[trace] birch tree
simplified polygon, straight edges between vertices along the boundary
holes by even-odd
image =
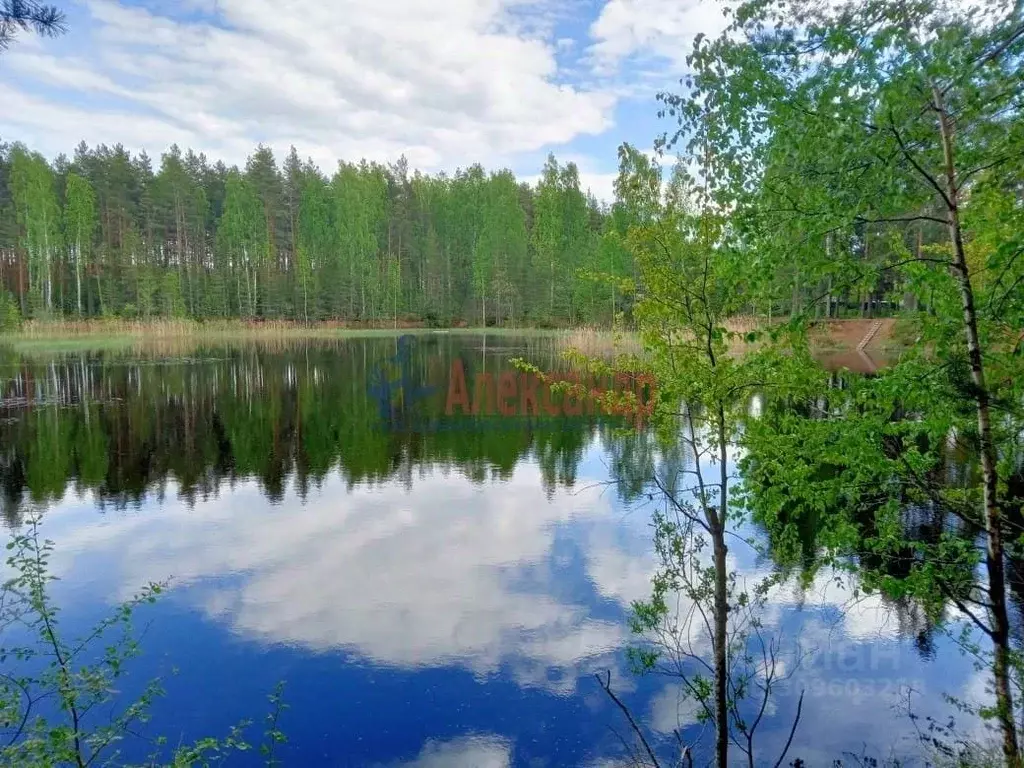
[[[997,721],[1005,763],[1021,765],[1013,687],[1016,653],[1011,646],[1005,568],[1008,540],[1019,536],[1009,512],[1020,508],[1005,484],[1021,457],[1021,366],[1019,335],[1024,278],[1020,180],[1024,161],[1024,23],[1020,3],[1001,2],[964,6],[928,1],[913,3],[867,0],[827,5],[798,1],[779,4],[757,0],[733,6],[730,28],[717,40],[698,40],[690,60],[693,70],[686,94],[664,96],[665,110],[681,122],[666,143],[708,141],[720,173],[719,204],[734,206],[734,226],[743,228],[758,258],[778,268],[795,258],[805,285],[832,277],[837,283],[863,280],[868,272],[898,274],[914,294],[933,303],[933,316],[915,319],[918,343],[881,377],[858,385],[855,408],[834,393],[824,419],[834,426],[850,471],[835,481],[868,472],[889,495],[878,508],[878,530],[893,533],[903,504],[925,501],[941,505],[985,532],[981,550],[945,537],[936,544],[916,543],[910,578],[892,589],[912,589],[924,599],[940,590],[956,599],[961,615],[989,644],[996,705],[980,713]],[[933,478],[950,434],[978,457],[978,479],[967,494],[936,486]],[[883,261],[850,259],[843,249],[826,250],[828,236],[847,235],[866,224],[901,236]],[[923,224],[940,234],[930,248],[902,247]],[[872,545],[890,552],[907,545],[896,536],[878,536]],[[790,496],[807,500],[806,487],[784,472]],[[708,117],[716,129],[706,136],[698,129]],[[784,227],[797,236],[786,242],[775,235]],[[821,462],[804,454],[793,461]],[[846,499],[862,497],[848,486]],[[975,583],[975,563],[984,577]]]
[[[97,224],[95,195],[89,182],[72,171],[67,178],[65,196],[64,221],[66,241],[69,247],[75,271],[75,290],[77,314],[81,317],[83,313],[82,289],[83,283],[83,272],[87,269],[93,245],[93,239]]]
[[[53,264],[60,241],[60,212],[55,191],[53,172],[45,159],[37,153],[29,153],[20,146],[15,146],[11,154],[11,181],[13,201],[21,231],[21,242],[27,256],[31,308],[50,313],[53,309]]]

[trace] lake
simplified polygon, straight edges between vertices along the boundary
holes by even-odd
[[[544,370],[565,370],[550,338],[446,334],[420,335],[408,343],[389,337],[25,356],[0,352],[0,503],[8,529],[40,513],[43,535],[55,541],[53,595],[62,608],[64,632],[81,633],[147,582],[169,580],[168,591],[136,618],[144,654],[133,662],[122,690],[126,697],[159,676],[166,690],[143,733],[182,741],[224,734],[242,719],[254,720],[250,736],[258,741],[271,690],[285,680],[281,728],[289,739],[277,752],[285,765],[458,766],[607,766],[625,763],[629,726],[593,675],[610,671],[612,686],[657,744],[670,752],[676,729],[689,741],[705,730],[671,678],[632,675],[626,656],[631,602],[649,596],[654,565],[649,478],[690,461],[682,447],[662,443],[641,426],[609,420],[587,409],[539,417],[446,413],[454,362],[472,383],[478,374],[513,372],[512,358],[524,358]],[[890,603],[875,595],[854,599],[855,584],[823,574],[807,590],[788,582],[771,594],[764,625],[807,653],[775,700],[762,742],[766,761],[786,739],[801,688],[806,698],[789,757],[814,767],[865,749],[877,757],[918,752],[913,723],[905,714],[908,685],[916,713],[946,712],[941,693],[984,701],[986,679],[908,605]],[[737,539],[729,549],[740,576],[754,578],[773,566]],[[143,760],[151,746],[138,737],[123,744],[125,759]],[[713,741],[706,732],[697,755],[706,763]],[[252,751],[229,764],[261,764]]]

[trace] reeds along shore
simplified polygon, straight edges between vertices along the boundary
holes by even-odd
[[[113,318],[102,320],[33,320],[22,323],[18,329],[0,334],[0,344],[28,349],[124,346],[152,349],[166,347],[182,350],[201,342],[262,343],[284,344],[303,339],[341,340],[348,337],[393,335],[403,333],[456,333],[545,338],[553,339],[552,348],[559,353],[573,351],[586,357],[612,359],[623,355],[643,358],[643,343],[638,333],[630,329],[589,326],[567,329],[541,329],[525,327],[503,327],[475,328],[463,326],[448,328],[430,328],[411,320],[375,324],[323,321],[309,324],[284,320],[249,321],[233,319],[216,320],[166,319],[134,320]],[[872,322],[868,320],[832,320],[817,326],[812,333],[812,344],[817,351],[854,349]],[[744,334],[765,326],[765,318],[739,316],[726,321],[726,329],[736,334]],[[873,346],[881,347],[893,342],[894,321],[886,319],[884,329],[873,339]],[[752,347],[741,338],[730,339],[730,352],[743,353]]]
[[[430,328],[412,321],[395,323],[366,324],[327,321],[308,324],[284,320],[248,321],[231,319],[202,321],[184,319],[112,320],[35,320],[22,323],[18,329],[0,333],[0,345],[24,352],[55,352],[90,349],[119,349],[150,353],[184,354],[206,344],[256,345],[278,349],[306,341],[323,343],[361,337],[390,337],[404,333],[423,334],[472,334],[549,339],[549,348],[557,353],[582,344],[597,357],[603,349],[623,351],[623,347],[612,344],[613,335],[610,330],[593,328],[572,330],[499,327],[474,328],[463,325],[450,328]],[[640,349],[637,337],[627,334],[624,343],[631,352]]]
[[[564,332],[559,337],[559,346],[565,349],[571,349],[589,357],[613,358],[619,355],[632,355],[643,357],[643,342],[636,332],[628,329],[616,330],[598,327],[583,327]],[[728,331],[735,333],[746,333],[765,326],[765,321],[760,318],[741,316],[726,320],[725,326]],[[737,340],[734,351],[740,351],[745,345]]]
[[[573,350],[589,357],[614,357],[618,355],[640,355],[643,350],[642,344],[636,333],[629,331],[618,331],[606,328],[584,327],[563,332],[558,337],[558,346],[563,350]]]
[[[70,320],[28,321],[7,335],[15,338],[36,339],[73,338],[87,336],[122,336],[177,337],[204,335],[228,335],[233,334],[278,336],[289,335],[335,335],[342,332],[370,332],[383,333],[423,327],[410,322],[382,323],[373,325],[338,322],[303,323],[283,320],[249,321],[239,320],[216,320],[164,319],[142,320],[111,319],[105,320]]]

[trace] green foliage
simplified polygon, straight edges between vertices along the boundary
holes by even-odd
[[[279,726],[280,716],[288,706],[283,700],[284,681],[277,685],[272,693],[268,695],[272,708],[265,719],[264,743],[260,747],[260,753],[264,756],[266,768],[274,768],[282,763],[276,758],[275,751],[277,746],[286,742],[287,738]]]
[[[4,280],[28,317],[241,317],[248,319],[339,320],[381,325],[417,320],[444,327],[462,321],[476,325],[516,326],[526,323],[556,327],[576,323],[607,323],[629,304],[606,296],[583,273],[607,269],[620,277],[630,273],[627,250],[602,250],[600,240],[609,214],[581,188],[577,167],[552,160],[538,188],[517,182],[510,170],[487,172],[478,165],[434,177],[410,172],[404,159],[392,165],[342,162],[330,177],[292,149],[281,170],[268,146],[257,147],[243,169],[210,163],[205,156],[172,145],[154,170],[147,155],[132,156],[122,147],[79,145],[71,162],[53,165],[20,145],[0,145],[0,182],[11,195],[10,205],[0,198],[0,246],[14,258]]]
[[[37,153],[29,153],[22,145],[15,145],[10,153],[12,201],[21,233],[20,245],[26,253],[27,289],[29,293],[29,305],[35,315],[50,315],[54,310],[54,290],[55,268],[61,241],[60,215],[54,183],[54,174],[46,160]]]
[[[21,316],[18,306],[13,296],[7,290],[0,290],[0,332],[8,332],[15,331],[20,326]]]
[[[691,178],[680,163],[663,193],[659,168],[645,155],[626,144],[621,148],[616,207],[623,228],[608,235],[609,241],[630,251],[637,279],[609,280],[633,298],[633,312],[645,345],[645,368],[658,384],[653,422],[661,444],[682,443],[691,461],[665,464],[669,472],[653,472],[643,479],[656,489],[661,508],[652,513],[657,568],[650,598],[633,604],[631,626],[642,642],[629,653],[636,671],[668,674],[678,682],[682,696],[694,704],[700,721],[714,727],[716,764],[728,765],[730,747],[744,753],[752,765],[755,760],[755,735],[773,693],[800,663],[797,651],[783,673],[781,641],[762,626],[760,617],[777,573],[748,585],[729,567],[727,538],[743,508],[731,498],[727,458],[741,432],[750,395],[793,378],[793,371],[807,370],[807,352],[782,333],[778,343],[764,343],[760,332],[730,332],[728,321],[748,303],[752,283],[743,263],[742,245],[714,200],[707,161],[702,162],[703,179]],[[623,359],[617,365],[634,370],[639,361]],[[797,729],[802,705],[802,693],[791,727]],[[747,342],[762,341],[761,348],[746,350]]]
[[[14,40],[18,31],[31,31],[43,37],[57,37],[67,30],[65,13],[56,6],[37,2],[27,2],[23,0],[1,0],[0,5],[0,53],[6,51]]]
[[[65,184],[64,228],[65,241],[70,249],[69,257],[74,266],[76,305],[77,314],[83,315],[82,288],[82,281],[87,272],[90,261],[94,236],[97,226],[94,191],[88,181],[74,172],[68,174]]]
[[[164,356],[128,357],[116,351],[98,356],[88,352],[39,361],[13,354],[7,361],[30,370],[42,393],[33,407],[19,410],[17,418],[0,421],[0,441],[11,458],[0,465],[0,486],[10,490],[0,497],[0,511],[15,524],[31,500],[43,504],[61,499],[70,486],[93,493],[102,505],[125,509],[143,498],[148,489],[173,477],[184,500],[195,500],[219,485],[242,477],[253,478],[272,499],[282,492],[283,479],[294,473],[303,492],[340,472],[346,483],[382,482],[397,477],[405,466],[392,460],[396,446],[429,462],[450,466],[477,481],[492,471],[508,472],[527,455],[537,456],[546,488],[570,484],[580,466],[585,446],[599,434],[612,446],[626,439],[613,430],[622,420],[586,411],[578,418],[544,417],[533,422],[534,431],[524,430],[519,416],[508,420],[482,414],[461,425],[443,415],[451,360],[464,359],[469,382],[483,369],[484,358],[474,338],[445,333],[415,346],[411,364],[417,386],[440,386],[438,401],[423,406],[425,414],[440,414],[445,423],[423,433],[390,428],[382,419],[375,393],[367,385],[382,371],[390,373],[396,340],[385,335],[346,341],[292,342],[279,354],[254,346],[214,346],[218,353],[201,366],[150,363]],[[81,366],[89,368],[82,399],[74,408],[60,405],[59,394],[81,382]],[[526,339],[534,360],[553,359],[550,338]],[[495,382],[502,371],[490,351],[486,368]],[[634,459],[622,448],[622,465]],[[568,371],[557,359],[551,370]]]
[[[820,559],[861,568],[863,586],[920,604],[932,622],[943,622],[950,607],[987,641],[971,646],[996,677],[996,706],[980,713],[998,720],[1007,764],[1020,764],[1009,668],[1020,660],[1010,643],[1004,561],[1020,533],[1024,366],[1019,353],[1024,270],[1020,180],[1024,171],[1024,132],[1019,95],[1024,87],[1024,28],[1019,3],[1001,2],[964,6],[872,0],[831,4],[753,0],[732,7],[730,28],[716,40],[697,39],[687,94],[662,97],[680,127],[665,143],[681,142],[713,159],[715,176],[712,198],[719,209],[731,211],[729,227],[753,265],[749,294],[777,307],[791,288],[790,309],[795,321],[833,310],[836,293],[889,297],[908,311],[918,344],[876,377],[850,382],[803,377],[796,397],[790,381],[766,391],[765,418],[746,432],[744,505],[767,527],[776,553],[788,564],[814,568]]]

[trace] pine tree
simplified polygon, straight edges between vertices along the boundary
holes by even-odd
[[[14,40],[18,31],[32,31],[44,37],[56,37],[67,31],[66,18],[63,12],[55,6],[37,2],[36,0],[0,0],[0,52],[6,50]]]

